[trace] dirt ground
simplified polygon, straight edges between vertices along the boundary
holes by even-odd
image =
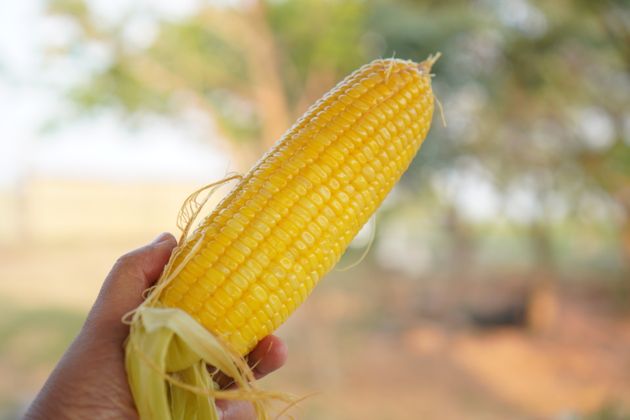
[[[309,397],[289,413],[298,419],[568,419],[630,419],[630,315],[612,310],[608,300],[596,298],[589,290],[573,293],[583,285],[568,283],[557,286],[558,311],[553,323],[546,329],[535,333],[518,324],[487,328],[426,314],[451,311],[452,296],[466,296],[467,284],[444,282],[438,278],[406,278],[379,271],[367,261],[349,272],[335,273],[323,280],[311,297],[278,332],[289,344],[290,354],[287,366],[264,381],[263,386]],[[70,204],[55,211],[54,200],[42,193],[27,202],[27,219],[33,236],[26,241],[0,241],[0,419],[14,419],[33,397],[78,329],[108,270],[119,255],[152,239],[154,235],[171,226],[187,185],[170,188],[154,188],[142,201],[124,200],[129,208],[116,208],[120,187],[100,190],[89,198],[94,206],[88,215],[78,210],[85,208],[84,190],[63,189]],[[500,293],[490,285],[475,290],[493,304]],[[151,206],[160,210],[150,217],[132,217],[128,214],[144,215]],[[148,188],[137,188],[125,192],[131,198]],[[127,224],[115,222],[123,217]]]
[[[272,381],[274,385],[322,393],[309,398],[296,413],[296,418],[367,419],[554,419],[577,418],[626,419],[630,414],[630,319],[615,319],[574,301],[562,300],[556,321],[550,330],[535,334],[521,328],[509,327],[480,330],[450,327],[417,319],[403,328],[388,331],[368,329],[348,331],[338,325],[348,321],[331,320],[329,325],[318,316],[328,293],[338,294],[332,287],[314,298],[315,302],[287,324],[286,334],[292,347],[291,358],[286,370]],[[298,331],[307,332],[305,337],[295,337]]]
[[[267,387],[311,396],[290,412],[297,418],[312,419],[506,419],[622,418],[630,412],[630,320],[575,297],[561,297],[557,319],[550,330],[535,334],[520,327],[476,328],[449,325],[416,315],[390,296],[384,301],[377,301],[385,286],[376,284],[374,279],[362,279],[360,270],[350,276],[335,274],[323,281],[306,305],[299,309],[279,333],[290,345],[290,359],[286,367],[263,384]],[[3,418],[11,418],[30,400],[81,323],[83,317],[112,261],[130,243],[114,243],[106,245],[67,244],[5,248],[0,254],[0,293],[3,311],[0,327],[0,405]]]

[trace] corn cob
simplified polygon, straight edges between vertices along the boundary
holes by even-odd
[[[263,338],[276,330],[306,298],[321,278],[332,269],[356,234],[374,212],[410,164],[430,128],[433,110],[430,70],[435,57],[419,64],[401,60],[377,60],[357,70],[311,107],[305,114],[249,172],[175,252],[156,291],[145,306],[181,309],[218,340],[220,346],[226,346],[238,355],[245,355]],[[188,368],[200,359],[217,364],[193,351],[194,356],[156,362],[158,370],[170,371]],[[138,358],[127,344],[128,369],[136,403],[142,390],[136,390],[141,369],[130,357]],[[131,342],[135,330],[145,333],[151,321],[140,327],[142,306],[133,320]],[[171,334],[186,342],[180,331]],[[137,340],[133,348],[146,345]]]

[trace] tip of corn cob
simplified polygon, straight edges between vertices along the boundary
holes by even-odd
[[[438,53],[432,54],[426,59],[418,64],[418,69],[424,74],[431,75],[431,70],[433,66],[438,60],[441,56],[441,52],[436,52]]]

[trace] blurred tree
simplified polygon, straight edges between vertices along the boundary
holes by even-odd
[[[71,96],[81,108],[118,107],[129,113],[148,111],[175,114],[189,106],[201,111],[217,124],[243,168],[282,133],[307,106],[352,69],[373,58],[394,56],[419,60],[436,50],[446,53],[436,66],[436,93],[444,104],[449,127],[432,131],[431,138],[405,178],[401,187],[413,187],[415,196],[436,207],[452,240],[452,259],[469,265],[474,263],[472,232],[464,227],[475,198],[462,201],[461,194],[444,191],[439,179],[484,179],[499,198],[499,209],[487,216],[496,221],[503,218],[529,226],[532,264],[547,279],[555,266],[553,242],[548,225],[582,212],[585,197],[597,197],[611,224],[620,228],[628,270],[630,266],[630,7],[625,0],[565,0],[546,2],[539,0],[487,0],[442,2],[435,0],[267,1],[203,4],[195,14],[179,20],[159,19],[156,36],[144,47],[131,46],[125,36],[125,19],[114,25],[102,24],[84,0],[49,0],[49,12],[70,17],[82,30],[77,43],[96,42],[107,44],[113,53],[109,64],[72,89]]]
[[[363,7],[358,1],[342,2],[327,1],[273,2],[252,1],[235,6],[202,6],[194,16],[176,21],[160,20],[158,33],[150,46],[140,49],[129,46],[125,38],[124,21],[110,27],[100,24],[84,0],[50,0],[49,12],[68,16],[79,24],[83,33],[79,42],[101,42],[111,47],[113,56],[109,65],[72,89],[71,96],[80,107],[90,109],[105,106],[121,107],[127,114],[148,111],[174,114],[189,106],[201,111],[218,124],[223,138],[233,141],[234,157],[240,157],[240,164],[246,166],[279,137],[296,117],[315,99],[332,86],[339,76],[364,61],[356,46],[359,40]],[[312,36],[321,30],[321,36]]]

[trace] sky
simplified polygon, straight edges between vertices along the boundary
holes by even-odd
[[[29,176],[87,178],[121,180],[154,180],[158,179],[204,181],[221,177],[229,167],[229,159],[207,138],[214,136],[211,123],[192,113],[176,121],[152,116],[143,117],[131,128],[113,110],[90,116],[69,117],[73,109],[64,96],[65,89],[88,75],[91,70],[107,64],[108,52],[97,46],[88,46],[80,54],[53,60],[46,54],[46,48],[62,45],[73,37],[74,29],[71,22],[44,14],[44,0],[22,0],[2,3],[0,7],[0,170],[0,189],[11,189],[21,178]],[[129,24],[128,35],[130,41],[140,45],[150,41],[155,18],[164,15],[176,19],[194,11],[196,3],[192,0],[173,2],[166,0],[150,1],[91,0],[91,8],[105,24],[114,22],[134,8],[135,14],[145,16]]]

